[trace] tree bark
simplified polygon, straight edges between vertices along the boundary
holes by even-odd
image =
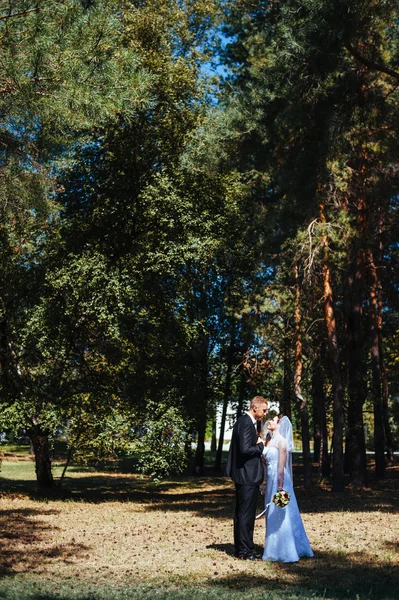
[[[322,437],[320,423],[320,406],[323,393],[322,390],[322,385],[320,385],[319,372],[318,365],[314,364],[312,375],[312,408],[313,430],[313,462],[319,463],[321,454]]]
[[[226,370],[226,375],[224,389],[223,403],[220,428],[220,432],[215,463],[215,469],[219,471],[221,470],[222,455],[227,411],[228,406],[231,394],[231,378],[234,358],[236,329],[234,320],[232,320],[232,325],[230,335],[230,342],[228,352]]]
[[[198,402],[196,407],[197,411],[197,445],[195,455],[195,461],[194,470],[195,474],[203,475],[204,473],[205,440],[207,419],[208,413],[208,337],[206,334],[201,341],[200,344],[198,367],[199,371],[198,398]]]
[[[240,375],[239,392],[237,405],[236,416],[237,420],[243,414],[243,410],[246,392],[246,388],[247,386],[246,382],[245,375],[242,369],[241,368]]]
[[[377,323],[379,346],[380,368],[382,391],[383,418],[386,443],[386,459],[388,464],[392,463],[394,459],[394,455],[393,451],[394,445],[391,427],[389,421],[389,395],[388,376],[385,364],[383,337],[383,289],[380,272],[382,271],[376,270],[377,282]],[[383,254],[382,231],[382,220],[380,211],[379,226],[379,262],[382,263]]]
[[[384,411],[382,395],[382,388],[380,358],[380,349],[378,329],[378,306],[377,302],[378,286],[377,272],[372,251],[369,248],[367,252],[368,258],[368,266],[370,281],[370,340],[373,400],[374,416],[374,434],[375,468],[377,480],[385,477],[385,458]]]
[[[294,385],[294,395],[299,409],[301,421],[303,457],[304,471],[304,486],[307,490],[311,487],[312,483],[311,473],[312,467],[310,447],[309,421],[307,400],[302,395],[301,390],[301,386],[303,366],[302,352],[303,346],[302,342],[301,321],[300,294],[300,286],[299,279],[298,268],[295,264],[294,270],[295,278],[295,283],[296,299],[294,315],[295,323],[295,362]]]
[[[328,262],[328,243],[326,235],[323,240],[324,250],[324,255],[322,271],[323,275],[323,290],[324,310],[330,361],[333,401],[333,439],[332,443],[333,455],[333,484],[332,488],[334,492],[340,492],[344,491],[344,460],[343,447],[344,425],[343,396],[343,389],[341,377],[340,354],[334,303],[331,271]],[[320,216],[322,223],[326,222],[324,211],[324,204],[320,205]]]
[[[355,259],[349,266],[345,291],[346,341],[348,377],[348,393],[349,399],[347,417],[348,425],[346,445],[347,459],[351,484],[355,487],[362,488],[367,486],[367,469],[363,413],[363,407],[367,393],[367,385],[364,358],[363,304],[364,276],[364,250],[358,249]]]
[[[291,412],[291,399],[292,395],[291,392],[292,388],[291,349],[291,341],[289,320],[285,318],[284,333],[284,365],[283,388],[283,395],[280,404],[280,412],[285,415],[291,420],[292,417]]]
[[[194,473],[197,475],[204,475],[204,466],[205,444],[206,420],[201,419],[198,424],[197,431],[197,445],[195,454],[195,458]]]
[[[215,417],[212,421],[212,432],[211,445],[210,449],[212,452],[216,452],[217,451],[216,434],[216,419]]]
[[[389,420],[389,396],[388,377],[386,369],[383,348],[382,337],[379,333],[380,362],[382,385],[382,398],[383,414],[384,430],[386,442],[386,459],[388,465],[394,462],[394,444],[392,432]]]
[[[50,448],[48,436],[41,428],[39,425],[33,425],[28,432],[29,437],[34,449],[35,461],[35,466],[37,481],[38,485],[43,488],[51,488],[55,486],[51,468]]]
[[[326,415],[326,399],[323,382],[323,374],[319,355],[319,360],[315,361],[312,377],[313,423],[314,425],[314,462],[319,463],[319,472],[322,477],[329,477],[331,469],[328,448],[328,439]]]

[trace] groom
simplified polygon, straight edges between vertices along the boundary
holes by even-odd
[[[264,480],[264,471],[261,459],[264,446],[262,441],[257,432],[257,423],[265,417],[268,407],[267,401],[261,396],[256,396],[252,399],[249,411],[238,419],[234,426],[226,467],[226,474],[235,482],[236,494],[236,503],[234,519],[234,540],[236,557],[247,560],[255,560],[253,536],[255,518],[259,486]]]

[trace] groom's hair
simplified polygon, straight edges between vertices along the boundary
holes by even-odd
[[[258,395],[254,397],[253,397],[251,401],[250,408],[256,407],[261,405],[264,404],[268,405],[268,403],[266,399],[263,397]]]

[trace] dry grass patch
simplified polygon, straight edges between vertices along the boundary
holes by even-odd
[[[246,594],[268,590],[302,590],[305,598],[318,593],[325,598],[399,598],[398,491],[399,467],[391,467],[383,488],[376,483],[366,492],[349,491],[341,495],[333,495],[329,490],[318,487],[307,493],[298,486],[297,495],[304,522],[315,556],[292,564],[237,561],[233,555],[232,532],[232,518],[234,507],[234,489],[228,479],[213,477],[166,482],[158,486],[132,475],[101,473],[76,473],[66,481],[70,493],[63,499],[44,499],[21,491],[3,494],[0,500],[0,570],[2,578],[25,576],[31,581],[46,581],[58,586],[63,582],[73,581],[75,585],[118,585],[129,586],[148,585],[163,589],[195,586],[210,590],[220,589],[221,597],[226,597],[234,591]],[[264,520],[255,524],[255,540],[258,551],[262,551],[264,539]]]

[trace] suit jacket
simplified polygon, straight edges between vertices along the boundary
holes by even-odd
[[[254,425],[249,415],[245,414],[238,419],[234,426],[232,436],[226,467],[225,473],[236,483],[244,485],[259,485],[263,482],[264,476],[264,469],[262,461],[260,460],[264,447],[263,443],[256,444],[258,435]]]

